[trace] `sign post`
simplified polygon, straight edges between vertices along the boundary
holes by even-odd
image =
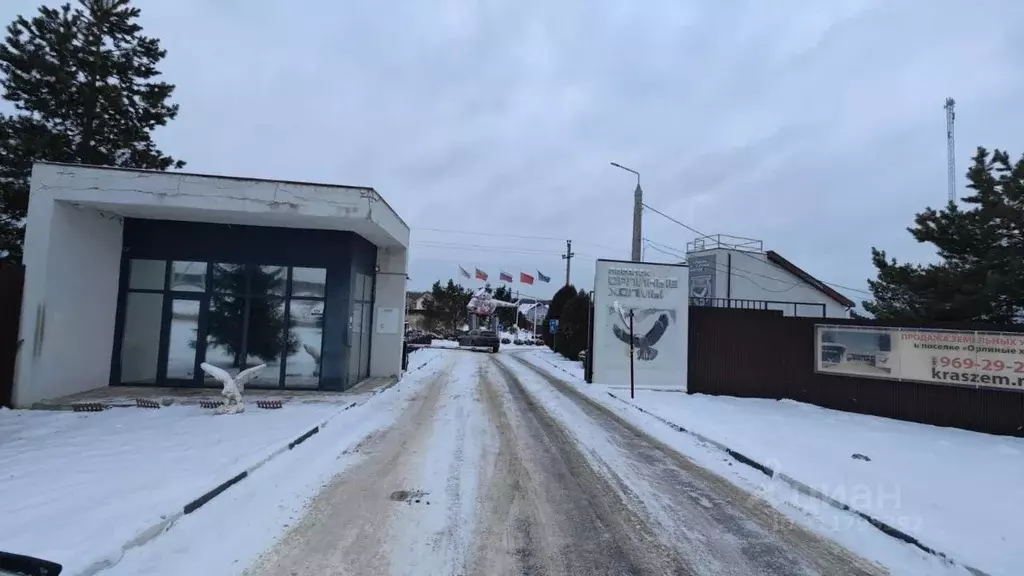
[[[634,339],[633,335],[634,315],[633,309],[630,309],[629,316],[629,337],[630,341],[629,345],[630,359],[630,398],[634,400]]]

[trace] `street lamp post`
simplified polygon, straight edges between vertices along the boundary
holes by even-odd
[[[633,225],[631,259],[637,262],[642,261],[642,219],[643,195],[640,183],[640,174],[636,171],[621,165],[615,162],[611,162],[611,165],[634,174],[637,178],[637,184],[634,192]]]

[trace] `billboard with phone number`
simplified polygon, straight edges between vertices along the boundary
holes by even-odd
[[[816,371],[820,373],[928,383],[1019,391],[1024,390],[1024,333],[1011,333],[833,325],[816,325]]]

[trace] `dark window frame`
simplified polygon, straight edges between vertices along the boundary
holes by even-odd
[[[291,300],[322,303],[324,317],[328,315],[327,288],[328,269],[321,266],[296,266],[266,263],[206,260],[202,259],[176,260],[172,258],[126,258],[122,260],[120,288],[115,322],[114,349],[111,360],[110,386],[169,386],[215,388],[220,385],[208,384],[199,366],[205,358],[207,345],[206,338],[211,296],[215,293],[213,279],[214,265],[237,265],[246,267],[245,293],[236,296],[245,300],[241,345],[243,356],[247,356],[247,346],[250,306],[253,298],[280,300],[284,308],[284,329],[280,334],[282,349],[276,385],[254,384],[249,387],[256,389],[312,389],[308,387],[286,387],[287,351],[287,340],[290,327]],[[155,382],[151,384],[122,382],[121,368],[127,301],[131,293],[159,294],[163,296],[160,325],[160,338]],[[166,376],[173,305],[174,300],[196,300],[200,305],[193,381],[168,380]],[[174,262],[203,262],[206,266],[204,290],[171,290],[171,282]],[[251,288],[253,268],[272,266],[283,268],[286,274],[286,283],[282,294],[253,294]],[[134,260],[159,261],[164,265],[162,288],[131,288],[131,267]],[[293,272],[295,268],[323,270],[324,287],[319,296],[306,294],[295,296],[293,292]],[[321,352],[318,362],[316,389],[322,389],[323,333],[321,329],[319,348]]]

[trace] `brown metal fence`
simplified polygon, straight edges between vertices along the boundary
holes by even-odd
[[[1024,393],[1018,392],[823,374],[815,372],[815,325],[825,322],[831,324],[1024,332],[1024,328],[970,324],[916,325],[857,320],[785,317],[779,312],[690,306],[690,323],[688,390],[693,393],[779,399],[786,398],[835,409],[942,426],[949,426],[996,434],[1024,436]]]
[[[11,406],[15,365],[19,344],[19,327],[23,285],[24,281],[24,267],[19,264],[9,262],[5,260],[0,260],[0,406]]]

